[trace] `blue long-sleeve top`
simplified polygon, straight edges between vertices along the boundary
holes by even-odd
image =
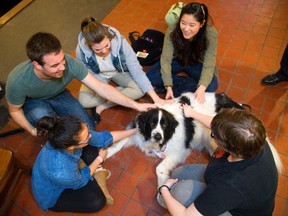
[[[90,168],[87,166],[81,169],[78,168],[79,165],[78,162],[82,154],[82,149],[75,149],[73,154],[69,153],[66,149],[55,149],[48,141],[38,155],[32,170],[32,191],[36,201],[42,210],[48,211],[48,208],[53,207],[56,203],[61,193],[66,189],[73,189],[75,190],[81,188],[87,184],[89,180],[93,180],[93,178],[90,174]],[[98,132],[90,130],[91,136],[89,143],[90,145],[105,148],[113,142],[113,138],[110,132],[106,131]]]

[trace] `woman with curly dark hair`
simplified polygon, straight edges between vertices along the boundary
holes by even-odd
[[[156,90],[156,92],[165,92],[165,87],[167,91],[166,99],[177,97],[184,92],[195,92],[195,96],[199,102],[203,102],[205,98],[204,92],[215,92],[218,87],[218,82],[216,64],[216,58],[218,39],[218,34],[215,28],[208,21],[210,18],[207,6],[204,4],[193,2],[185,5],[182,10],[178,21],[170,26],[166,31],[162,53],[160,61],[151,67],[147,74],[147,76]],[[182,72],[185,72],[184,77]]]
[[[32,170],[32,191],[36,201],[42,210],[46,211],[50,210],[58,212],[68,212],[89,213],[96,212],[103,208],[105,204],[112,205],[113,199],[106,187],[106,180],[111,173],[107,169],[103,169],[100,165],[106,159],[107,153],[106,147],[112,143],[132,135],[138,130],[136,129],[109,132],[105,130],[100,132],[92,130],[78,118],[71,116],[64,116],[56,118],[46,116],[41,118],[37,125],[37,136],[47,136],[48,141],[41,150],[36,160]],[[98,152],[91,150],[92,146],[101,148]]]

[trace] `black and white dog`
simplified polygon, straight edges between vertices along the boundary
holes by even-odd
[[[138,132],[134,135],[128,138],[122,140],[108,148],[108,152],[107,159],[117,152],[124,146],[136,145],[141,150],[148,155],[163,158],[162,162],[157,166],[156,171],[158,182],[158,186],[162,185],[170,177],[170,173],[179,163],[183,163],[189,154],[191,149],[201,150],[206,147],[211,156],[217,147],[210,135],[211,131],[197,121],[191,118],[185,118],[181,105],[182,103],[186,103],[190,105],[198,112],[208,115],[213,116],[223,108],[230,108],[235,107],[240,109],[244,109],[244,105],[238,104],[223,93],[218,94],[212,93],[205,93],[205,101],[202,105],[196,100],[193,93],[184,93],[178,98],[176,98],[175,103],[171,104],[161,105],[158,109],[154,109],[147,112],[143,112],[138,115],[133,123],[130,127],[138,127]]]

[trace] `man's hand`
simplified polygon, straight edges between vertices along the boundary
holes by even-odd
[[[134,108],[140,112],[145,112],[149,110],[157,108],[156,104],[146,103],[140,103],[136,102],[135,105],[135,107]]]

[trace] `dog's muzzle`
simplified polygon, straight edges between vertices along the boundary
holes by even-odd
[[[162,135],[158,132],[153,135],[153,139],[157,142],[160,142],[162,139]]]

